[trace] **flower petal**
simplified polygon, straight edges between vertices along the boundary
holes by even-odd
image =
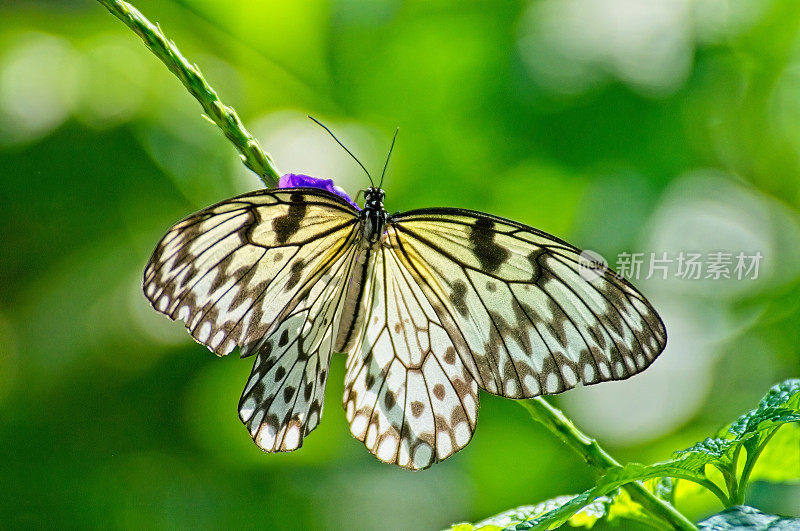
[[[322,179],[302,174],[293,174],[289,173],[282,176],[279,180],[278,188],[301,187],[309,187],[322,189],[335,194],[343,198],[356,208],[360,210],[360,208],[349,196],[343,189],[335,185],[332,179]]]

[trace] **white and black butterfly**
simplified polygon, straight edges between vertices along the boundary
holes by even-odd
[[[631,285],[606,267],[584,279],[579,249],[535,228],[484,213],[456,208],[430,208],[388,215],[383,206],[384,190],[368,187],[362,211],[336,193],[311,187],[260,190],[229,199],[194,214],[173,226],[158,244],[144,272],[144,291],[154,308],[171,318],[183,320],[194,338],[221,356],[239,346],[242,357],[255,356],[254,365],[239,404],[239,414],[257,445],[267,452],[296,450],[319,422],[332,352],[347,353],[344,405],[351,431],[379,460],[411,469],[423,469],[452,455],[469,443],[477,423],[479,388],[496,395],[518,399],[562,392],[577,385],[624,379],[645,369],[666,346],[665,326],[647,300]]]

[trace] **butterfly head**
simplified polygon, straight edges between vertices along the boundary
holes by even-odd
[[[383,210],[383,200],[385,196],[385,191],[377,187],[371,186],[364,190],[365,201],[364,208],[366,210]]]
[[[399,129],[399,126],[395,131],[390,148],[388,153],[386,159],[378,186],[375,186],[374,182],[369,172],[366,168],[358,159],[333,133],[329,128],[313,117],[307,116],[313,121],[327,131],[331,136],[358,164],[366,174],[369,179],[371,186],[364,190],[365,200],[364,210],[374,212],[382,212],[385,218],[385,211],[383,207],[383,201],[385,193],[381,188],[384,176],[385,176],[391,154],[393,150]],[[362,210],[362,216],[366,215]]]

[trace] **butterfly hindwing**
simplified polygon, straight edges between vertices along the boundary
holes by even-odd
[[[366,317],[361,338],[348,357],[345,385],[344,405],[352,433],[380,460],[411,469],[421,469],[445,459],[465,446],[471,438],[477,422],[478,399],[476,382],[462,363],[436,312],[412,277],[398,259],[393,249],[384,247],[378,252],[365,306]]]
[[[587,384],[626,378],[645,369],[665,347],[666,335],[662,322],[643,296],[622,278],[606,268],[588,280],[581,275],[580,251],[559,239],[527,226],[478,212],[456,209],[425,209],[393,216],[388,238],[404,265],[437,308],[451,338],[466,366],[470,368],[480,387],[492,393],[512,398],[522,398],[555,393],[574,387],[580,381]]]
[[[290,451],[301,447],[304,438],[316,427],[321,418],[325,387],[333,348],[334,336],[339,320],[339,310],[342,300],[347,270],[352,263],[352,250],[339,257],[337,261],[314,285],[310,292],[261,343],[257,350],[253,368],[239,403],[239,414],[257,445],[266,451]]]

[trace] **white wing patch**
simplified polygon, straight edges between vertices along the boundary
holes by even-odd
[[[478,405],[477,384],[463,364],[436,313],[420,288],[399,261],[392,249],[386,248],[377,253],[377,261],[368,291],[367,318],[361,338],[349,356],[345,381],[344,405],[352,434],[365,443],[368,449],[382,461],[411,469],[423,469],[450,456],[468,443],[476,426]]]

